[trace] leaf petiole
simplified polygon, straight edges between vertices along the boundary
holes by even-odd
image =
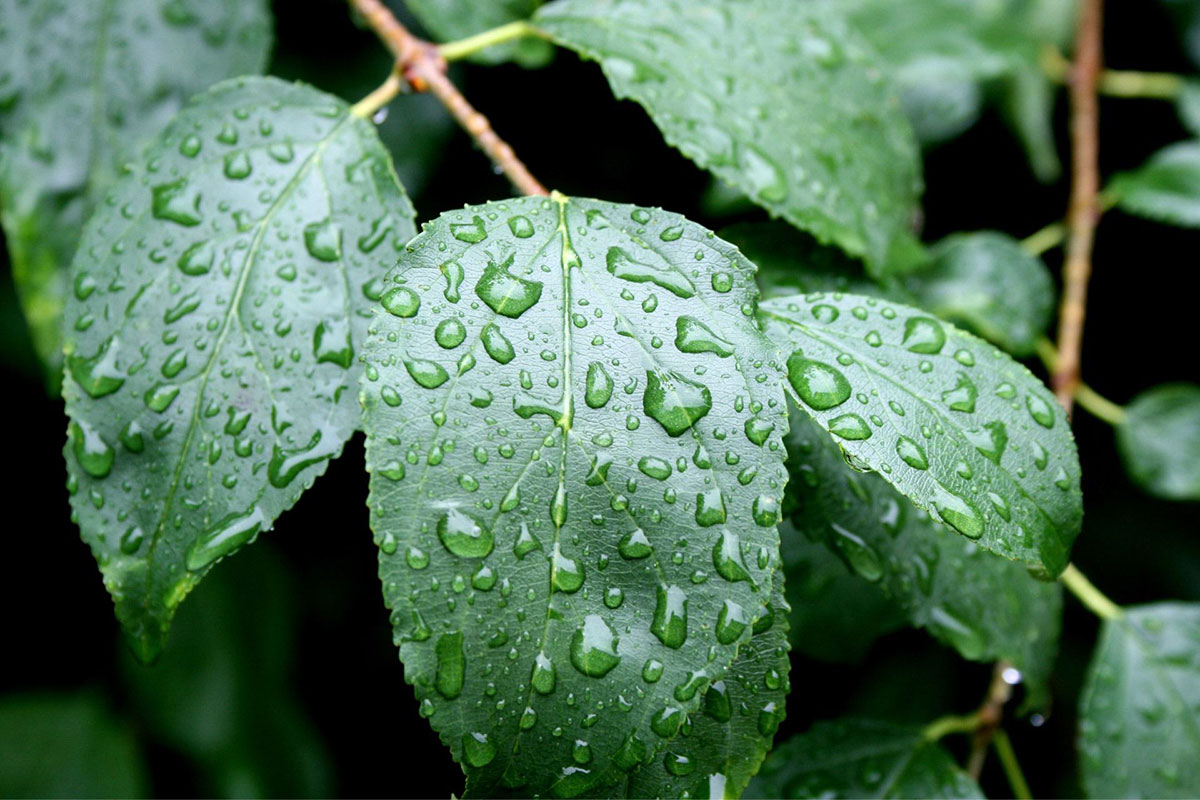
[[[460,40],[439,45],[437,49],[439,55],[449,62],[465,59],[487,48],[516,39],[528,36],[547,38],[546,34],[526,21],[518,20]]]
[[[1085,383],[1081,382],[1076,386],[1074,397],[1075,401],[1083,408],[1096,417],[1114,426],[1122,424],[1126,416],[1126,411],[1124,407],[1104,397]],[[1052,372],[1057,362],[1057,351],[1052,342],[1045,338],[1040,338],[1037,343],[1037,353],[1047,368]]]
[[[393,69],[383,83],[369,94],[351,107],[350,113],[358,118],[367,119],[371,117],[407,88],[407,83],[400,74],[399,69]]]
[[[1172,73],[1104,69],[1098,76],[1097,90],[1100,94],[1113,97],[1128,98],[1174,100],[1182,90],[1185,82],[1184,76]],[[1065,85],[1070,81],[1071,62],[1053,45],[1044,48],[1040,59],[1043,70],[1052,81]]]
[[[1109,599],[1086,578],[1073,564],[1069,564],[1059,577],[1064,586],[1069,590],[1090,610],[1098,616],[1106,620],[1115,620],[1123,616],[1124,612],[1122,608]]]
[[[1000,760],[1014,796],[1018,800],[1032,800],[1032,795],[1016,756],[1009,737],[1003,728],[997,728],[993,734],[993,744]]]
[[[948,715],[937,719],[930,723],[923,729],[922,734],[927,741],[936,742],[947,735],[963,733],[974,733],[982,724],[982,714],[977,711],[966,715]]]

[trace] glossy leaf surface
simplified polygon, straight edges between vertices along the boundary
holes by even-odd
[[[352,117],[343,103],[311,88],[271,79],[245,79],[222,84],[192,101],[112,190],[86,230],[72,272],[65,394],[71,424],[65,449],[74,511],[84,539],[93,549],[132,647],[145,659],[160,650],[173,610],[213,563],[268,529],[322,471],[358,424],[356,357],[385,272],[414,231],[410,204],[368,122]]]
[[[921,187],[919,160],[912,133],[885,81],[882,67],[846,21],[837,4],[828,2],[782,3],[771,0],[685,2],[681,0],[559,0],[540,9],[534,21],[559,42],[600,63],[616,95],[642,103],[670,143],[777,216],[854,255],[862,256],[879,272],[885,268],[897,237],[905,233]]]
[[[259,72],[265,66],[271,43],[269,12],[265,0],[122,0],[118,2],[79,2],[71,0],[0,0],[0,214],[23,307],[38,353],[56,378],[61,364],[61,322],[67,287],[66,272],[78,244],[80,229],[127,157],[131,157],[192,95],[225,78]]]
[[[1055,576],[1065,566],[1081,521],[1080,469],[1069,425],[1054,397],[1027,370],[994,347],[916,309],[871,298],[834,294],[812,294],[764,301],[759,313],[766,333],[787,353],[788,391],[804,410],[832,435],[859,468],[875,470],[907,497],[956,531],[994,552]]]
[[[1151,494],[1170,500],[1200,500],[1200,386],[1193,384],[1167,384],[1150,389],[1137,396],[1126,408],[1125,417],[1116,428],[1117,445],[1128,474],[1134,482]]]
[[[468,792],[576,795],[622,783],[628,771],[651,761],[675,738],[685,715],[700,709],[704,684],[723,678],[768,601],[778,558],[776,524],[785,475],[781,437],[786,425],[781,365],[754,323],[753,268],[733,247],[674,213],[559,196],[474,206],[438,217],[412,243],[388,282],[372,330],[363,389],[372,525],[380,550],[380,572],[407,675],[430,722],[468,773]]]
[[[1193,797],[1200,793],[1200,726],[1200,604],[1162,603],[1128,608],[1121,618],[1105,621],[1080,699],[1080,768],[1083,784],[1090,797]]]
[[[981,789],[938,744],[927,740],[920,729],[860,718],[844,718],[818,723],[809,730],[782,743],[767,760],[759,776],[750,787],[748,796],[782,798],[983,798]]]

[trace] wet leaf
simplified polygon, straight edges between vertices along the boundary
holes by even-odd
[[[875,272],[883,273],[898,239],[904,236],[921,187],[919,159],[912,133],[885,79],[885,70],[848,24],[836,2],[779,3],[774,0],[684,2],[680,0],[597,1],[559,0],[540,9],[534,22],[559,42],[600,63],[616,95],[642,103],[670,143],[777,216],[854,255],[864,257]]]
[[[265,67],[271,44],[270,19],[266,0],[211,2],[203,0],[125,0],[105,3],[62,0],[0,0],[0,187],[0,212],[19,293],[36,348],[56,386],[61,374],[62,316],[67,291],[66,273],[79,241],[79,232],[126,159],[133,156],[192,95],[225,78],[259,72]]]
[[[1080,768],[1083,785],[1090,797],[1194,797],[1200,794],[1200,730],[1197,726],[1200,702],[1200,604],[1161,603],[1127,608],[1121,617],[1105,621],[1080,699]]]
[[[1056,583],[1034,579],[1021,564],[998,557],[935,522],[879,476],[851,470],[837,445],[803,412],[793,411],[790,430],[786,437],[791,475],[784,507],[794,526],[781,528],[781,536],[802,537],[825,544],[858,578],[859,592],[871,592],[870,583],[900,608],[911,624],[923,628],[971,661],[1009,660],[1021,671],[1029,693],[1029,707],[1043,707],[1049,700],[1047,683],[1055,661],[1061,618],[1061,589]],[[785,555],[793,544],[781,543]]]
[[[1144,165],[1135,170],[1114,176],[1108,189],[1115,197],[1119,208],[1131,214],[1148,218],[1162,223],[1184,227],[1200,227],[1200,140],[1191,140],[1170,145],[1151,156]]]
[[[674,213],[559,196],[467,207],[430,222],[389,276],[370,339],[363,389],[372,525],[380,551],[380,573],[406,672],[427,717],[467,772],[469,794],[574,795],[624,782],[628,771],[659,757],[688,714],[700,710],[705,683],[722,679],[767,602],[778,559],[776,524],[785,476],[781,440],[786,418],[776,349],[755,328],[753,268],[732,246]]]
[[[766,333],[787,353],[788,391],[804,410],[832,435],[857,468],[874,470],[933,517],[989,550],[1055,576],[1064,568],[1081,521],[1080,470],[1070,426],[1053,396],[1027,370],[994,347],[916,309],[881,300],[850,295],[813,294],[764,301],[759,312]]]
[[[528,19],[545,0],[421,0],[406,0],[406,6],[433,35],[440,42],[459,40],[515,21]],[[528,37],[490,47],[472,56],[471,60],[485,64],[496,64],[511,60],[530,68],[543,66],[552,56],[552,46],[544,40]]]
[[[1116,428],[1117,444],[1128,474],[1134,482],[1151,494],[1169,500],[1200,500],[1200,385],[1179,383],[1155,387],[1139,395],[1127,406],[1124,419]]]
[[[413,212],[369,123],[350,116],[344,103],[313,89],[272,79],[246,79],[224,83],[193,100],[113,189],[88,227],[72,269],[64,392],[71,421],[66,451],[73,507],[84,539],[93,549],[132,647],[145,659],[160,650],[175,607],[215,562],[266,530],[318,476],[358,424],[356,359],[385,270],[414,231]]]
[[[849,717],[818,723],[809,730],[782,743],[767,760],[759,776],[750,786],[747,796],[783,798],[983,798],[982,790],[937,743],[928,741],[920,729],[865,719]]]

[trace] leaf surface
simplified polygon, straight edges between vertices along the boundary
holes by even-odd
[[[1090,797],[1196,797],[1200,790],[1200,604],[1161,603],[1127,608],[1120,618],[1105,621],[1080,699],[1080,770],[1084,787]]]
[[[406,6],[438,40],[443,42],[462,39],[511,22],[528,19],[544,0],[407,0]],[[472,56],[472,61],[494,65],[511,59],[526,67],[542,66],[552,56],[552,47],[543,40],[528,37],[487,48]]]
[[[1116,198],[1117,206],[1128,213],[1148,218],[1162,223],[1184,227],[1200,227],[1200,140],[1190,140],[1171,145],[1152,155],[1143,166],[1133,171],[1119,174],[1112,179],[1109,189]]]
[[[643,104],[669,143],[777,216],[854,255],[865,257],[873,269],[882,273],[897,238],[905,234],[921,188],[920,165],[912,134],[870,49],[846,23],[837,4],[825,2],[781,3],[771,0],[686,2],[682,0],[559,0],[540,9],[534,22],[565,46],[599,62],[616,95]]]
[[[875,470],[912,501],[955,530],[994,552],[1055,576],[1066,566],[1071,545],[1081,524],[1080,470],[1074,442],[1064,413],[1051,394],[1026,369],[989,344],[913,308],[872,298],[833,294],[812,294],[764,301],[759,312],[766,334],[787,353],[788,391],[803,409],[831,434],[859,468]]]
[[[380,573],[406,673],[429,720],[467,772],[469,794],[576,795],[625,781],[626,772],[656,757],[701,703],[704,684],[722,678],[770,598],[772,572],[779,566],[776,524],[785,475],[781,439],[787,416],[774,347],[755,328],[753,268],[733,247],[674,213],[559,196],[481,205],[445,214],[427,226],[389,277],[366,355],[369,365],[363,386],[372,525],[380,550]]]
[[[924,628],[941,641],[955,648],[965,658],[978,661],[1009,660],[1021,671],[1028,686],[1031,706],[1043,706],[1048,699],[1047,684],[1056,655],[1061,613],[1061,589],[1056,583],[1034,579],[1021,564],[999,557],[938,524],[879,476],[852,471],[832,439],[803,413],[795,411],[786,438],[791,476],[784,505],[794,527],[781,528],[781,535],[801,536],[826,544],[860,579],[860,592],[870,591],[865,583],[873,584],[903,611],[912,625]]]
[[[983,798],[982,790],[939,745],[926,739],[920,729],[865,719],[850,717],[817,723],[808,731],[783,742],[767,760],[758,778],[751,785],[748,795],[756,797],[791,798]]]
[[[1158,386],[1140,394],[1127,406],[1124,419],[1116,428],[1117,445],[1128,474],[1134,482],[1153,495],[1172,500],[1200,500],[1200,385],[1179,383]]]
[[[71,0],[0,0],[0,215],[22,304],[39,354],[57,384],[62,355],[62,312],[67,291],[66,272],[77,247],[80,229],[115,176],[123,160],[132,156],[192,95],[225,78],[262,71],[271,45],[270,19],[266,0],[122,0],[118,2],[75,2]]]
[[[71,424],[65,449],[72,506],[84,539],[93,549],[131,645],[145,659],[159,651],[176,606],[214,562],[269,528],[314,480],[358,425],[356,357],[386,269],[414,231],[413,212],[369,123],[350,116],[347,105],[314,89],[273,79],[242,79],[221,84],[193,101],[115,186],[87,228],[72,271],[64,392]]]

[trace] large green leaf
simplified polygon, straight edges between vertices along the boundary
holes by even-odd
[[[983,798],[981,789],[936,742],[929,741],[920,729],[873,720],[849,717],[818,723],[809,730],[782,743],[766,761],[759,776],[749,787],[751,797],[795,798]]]
[[[759,314],[768,335],[787,353],[788,387],[802,409],[829,431],[859,468],[873,470],[940,521],[992,551],[1055,576],[1065,567],[1081,522],[1080,469],[1070,426],[1052,394],[1025,369],[993,346],[915,309],[869,297],[812,294],[765,301]]]
[[[1080,726],[1081,774],[1085,789],[1091,797],[1195,797],[1200,795],[1200,604],[1162,603],[1128,608],[1121,617],[1105,621],[1098,646],[1080,698]]]
[[[1170,500],[1200,500],[1200,386],[1193,384],[1166,384],[1151,389],[1137,396],[1126,408],[1126,415],[1116,429],[1117,443],[1127,472],[1132,480],[1151,494]]]
[[[364,337],[370,307],[380,298],[383,274],[414,231],[412,209],[369,122],[352,117],[344,103],[311,88],[271,79],[247,79],[223,83],[191,102],[114,188],[87,228],[71,272],[74,290],[68,302],[67,376],[63,387],[71,423],[66,451],[73,508],[85,540],[91,545],[132,646],[145,658],[158,652],[176,606],[214,562],[270,527],[323,470],[358,424],[356,353]]]
[[[904,285],[915,299],[916,304],[943,318],[962,325],[1018,357],[1033,354],[1038,339],[1049,325],[1054,309],[1054,282],[1042,261],[1024,251],[1019,242],[1004,234],[986,231],[952,236],[939,242],[931,251],[931,261],[928,266],[905,276]]]
[[[898,237],[904,237],[920,190],[920,165],[912,133],[885,81],[883,68],[844,20],[842,10],[833,2],[780,3],[776,0],[686,2],[682,0],[557,0],[539,10],[534,22],[567,47],[599,61],[616,95],[642,103],[668,140],[690,158],[749,195],[768,211],[866,260],[876,271],[883,271]]]
[[[56,382],[61,362],[61,321],[66,292],[66,270],[75,252],[80,229],[125,159],[134,155],[142,142],[158,131],[191,95],[226,77],[262,71],[272,42],[266,0],[93,0],[0,0],[0,223],[4,228],[16,281],[37,350]]]
[[[437,39],[444,42],[465,38],[508,23],[529,18],[544,0],[406,0],[407,7]],[[473,55],[472,60],[487,64],[495,64],[512,59],[525,67],[537,67],[545,63],[552,56],[552,47],[544,40],[528,37],[490,47]]]
[[[753,267],[730,245],[674,213],[559,196],[474,206],[441,216],[416,237],[388,281],[366,354],[368,365],[363,390],[372,526],[381,550],[380,572],[406,672],[431,723],[468,772],[468,792],[571,795],[610,786],[668,745],[686,715],[700,708],[704,683],[721,679],[768,601],[778,558],[776,525],[784,481],[782,435],[786,425],[781,363],[754,324]]]
[[[296,648],[297,617],[294,600],[298,595],[278,552],[262,547],[251,549],[209,578],[174,620],[170,646],[153,666],[139,665],[130,654],[123,659],[127,690],[137,706],[139,720],[157,740],[193,758],[204,781],[202,793],[218,797],[329,797],[332,790],[330,765],[315,729],[299,703],[291,678],[297,665]]]
[[[1200,227],[1200,140],[1191,140],[1171,145],[1157,152],[1141,167],[1133,171],[1119,174],[1112,179],[1109,190],[1115,197],[1118,207],[1127,212],[1167,224],[1188,227]]]
[[[719,798],[740,796],[770,750],[773,737],[784,716],[784,706],[790,686],[788,680],[788,606],[782,594],[783,572],[776,572],[770,611],[754,624],[752,639],[742,647],[726,676],[706,689],[701,713],[696,714],[668,747],[664,757],[634,771],[624,789],[626,797],[702,797]]]
[[[27,695],[0,699],[0,795],[10,798],[146,797],[148,778],[142,757],[129,725],[113,717],[100,697],[90,692],[75,694]]]
[[[969,659],[987,661],[1007,658],[1025,675],[1033,705],[1042,705],[1047,699],[1046,684],[1054,663],[1060,625],[1061,590],[1057,583],[1035,580],[1021,564],[995,556],[973,542],[935,523],[926,512],[914,507],[881,477],[852,471],[830,437],[802,413],[794,411],[786,440],[791,476],[785,508],[795,527],[790,533],[826,543],[861,578],[860,591],[870,591],[863,581],[876,585],[902,609],[911,623],[925,629]]]

